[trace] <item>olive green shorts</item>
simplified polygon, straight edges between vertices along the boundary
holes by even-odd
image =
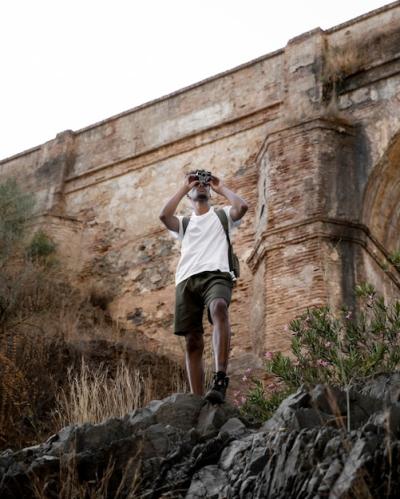
[[[212,325],[212,320],[209,308],[210,303],[216,298],[224,298],[229,308],[233,285],[231,273],[218,271],[206,271],[193,275],[181,282],[176,287],[175,313],[174,320],[174,334],[183,336],[190,332],[198,332],[203,334],[203,315],[204,307],[207,307],[208,320]]]

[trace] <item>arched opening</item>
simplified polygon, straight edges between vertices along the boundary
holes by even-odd
[[[391,141],[384,155],[371,174],[366,187],[363,201],[362,222],[370,230],[362,256],[362,278],[373,285],[384,296],[386,300],[399,299],[400,295],[400,169],[400,132],[398,132]]]
[[[371,236],[381,244],[387,255],[392,255],[400,250],[400,132],[398,132],[391,142],[386,152],[379,163],[375,168],[370,177],[365,192],[363,204],[362,222],[370,229]]]

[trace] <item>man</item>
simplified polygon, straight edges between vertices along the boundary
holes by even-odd
[[[176,285],[174,333],[186,337],[186,366],[191,392],[203,396],[204,384],[204,370],[202,357],[204,348],[202,318],[204,307],[207,307],[208,319],[213,326],[213,345],[215,364],[215,371],[212,386],[206,395],[206,399],[213,403],[223,403],[229,380],[226,376],[231,332],[228,312],[233,284],[233,277],[229,267],[227,237],[221,221],[210,204],[211,190],[225,197],[231,204],[223,208],[227,216],[230,230],[239,225],[248,208],[247,202],[227,188],[219,178],[210,174],[204,182],[199,180],[205,172],[201,170],[200,177],[193,171],[185,175],[185,180],[174,196],[167,201],[160,214],[160,219],[174,237],[182,241],[181,256],[177,267],[175,279]],[[185,195],[190,199],[193,210],[184,235],[182,217],[174,215],[179,203]]]

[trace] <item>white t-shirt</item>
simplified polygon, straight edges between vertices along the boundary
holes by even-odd
[[[169,230],[172,236],[182,242],[181,249],[181,256],[177,266],[175,277],[175,285],[192,275],[205,271],[219,270],[225,272],[229,272],[228,248],[228,244],[224,228],[213,207],[211,206],[208,212],[199,216],[193,211],[184,236],[182,222],[183,216],[176,216],[179,220],[179,233]],[[231,234],[232,229],[240,225],[241,219],[237,221],[233,221],[230,215],[231,206],[222,207],[227,214],[228,220],[229,233]]]

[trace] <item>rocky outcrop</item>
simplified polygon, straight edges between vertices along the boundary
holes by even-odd
[[[390,375],[381,375],[347,391],[318,385],[310,389],[302,387],[284,401],[272,417],[260,427],[254,427],[241,417],[237,409],[227,404],[212,407],[200,397],[189,394],[176,394],[159,401],[153,401],[146,407],[127,415],[122,419],[112,419],[97,425],[68,426],[42,444],[15,452],[8,450],[0,454],[0,497],[4,499],[33,497],[40,492],[42,497],[66,497],[65,488],[74,486],[94,490],[104,484],[97,497],[184,498],[304,498],[398,497],[400,485],[400,373]]]

